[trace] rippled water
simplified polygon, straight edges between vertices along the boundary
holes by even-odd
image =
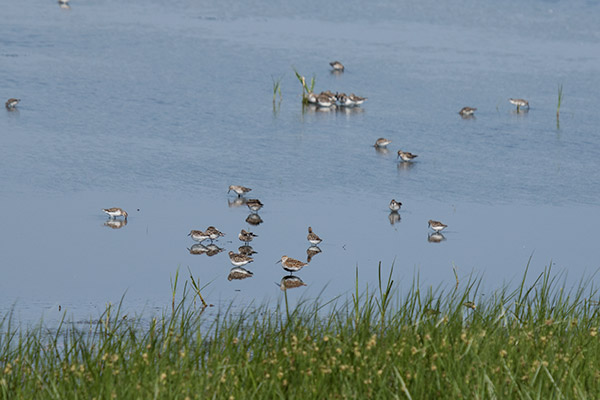
[[[598,161],[600,154],[598,91],[600,84],[599,5],[593,2],[512,2],[500,5],[490,2],[380,4],[311,2],[301,7],[260,1],[247,3],[72,1],[68,11],[51,2],[9,2],[0,11],[0,95],[23,99],[16,111],[0,111],[0,198],[5,211],[1,225],[0,312],[14,308],[17,320],[58,319],[58,304],[77,319],[94,316],[125,293],[126,307],[136,313],[163,308],[170,303],[170,278],[192,274],[208,285],[204,294],[211,303],[240,305],[278,300],[284,272],[276,262],[283,254],[307,261],[307,226],[325,239],[307,267],[296,274],[308,285],[288,291],[293,300],[318,296],[333,297],[353,290],[357,265],[361,282],[375,282],[378,262],[387,268],[394,263],[396,282],[411,281],[417,271],[425,285],[452,283],[454,264],[462,277],[480,273],[491,287],[519,278],[531,254],[534,273],[550,263],[576,280],[599,267],[594,228],[600,223]],[[316,81],[316,90],[350,91],[369,98],[360,108],[344,112],[303,109],[293,68]],[[255,275],[243,281],[227,281],[231,266],[226,251],[238,249],[237,232],[249,228],[260,236],[254,240],[255,261],[247,266]],[[213,256],[190,254],[189,230],[215,225],[227,235],[216,243],[225,250]],[[236,207],[226,188],[231,184],[245,184],[264,203],[259,226],[248,225],[246,206]],[[128,224],[118,229],[107,228],[101,208],[115,206],[129,210]],[[440,243],[429,241],[427,220],[438,219],[449,225]],[[530,100],[530,112],[517,114],[506,99],[519,96]],[[399,221],[391,225],[388,204],[392,197],[403,202]],[[396,163],[396,151],[400,148],[420,155],[413,164]],[[388,153],[378,152],[371,145],[381,135],[393,140]],[[281,79],[283,101],[272,103],[272,80]],[[479,108],[474,119],[463,120],[456,112],[465,105]],[[559,127],[556,120],[557,85],[565,87]],[[337,58],[347,66],[343,74],[331,74],[328,63]]]

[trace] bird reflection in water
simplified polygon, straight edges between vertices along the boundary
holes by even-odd
[[[252,272],[244,268],[240,267],[235,267],[231,269],[227,278],[229,281],[234,280],[242,280],[253,276]]]
[[[58,0],[59,7],[62,9],[70,10],[71,8],[69,4],[69,0]]]
[[[255,226],[259,225],[264,222],[263,221],[261,217],[256,213],[252,213],[246,218],[246,222],[251,225]]]
[[[391,225],[393,225],[401,222],[401,218],[400,214],[396,211],[392,211],[388,216],[389,221]]]
[[[406,172],[411,170],[416,164],[412,162],[399,162],[401,163],[397,163],[397,168],[398,172]]]
[[[252,255],[257,253],[258,252],[254,251],[252,246],[247,245],[243,245],[238,248],[238,252],[243,255],[248,256],[252,256]]]
[[[106,221],[105,221],[104,225],[113,229],[118,229],[122,228],[127,225],[128,222],[127,219],[121,219],[123,220],[110,218]]]
[[[228,204],[228,207],[233,208],[235,208],[246,205],[246,203],[247,199],[243,197],[238,197],[232,200],[230,199],[227,200]]]
[[[376,153],[380,154],[381,155],[388,155],[390,151],[389,150],[388,148],[384,147],[374,146]]]
[[[441,233],[437,232],[436,233],[428,234],[428,242],[433,243],[439,243],[446,240],[445,236]]]
[[[220,247],[215,244],[211,244],[213,243],[210,244],[205,247],[209,250],[206,253],[207,256],[211,257],[224,251],[225,249]]]
[[[291,289],[303,286],[307,286],[299,277],[292,275],[287,275],[282,278],[279,286],[282,291],[284,291],[288,289]]]
[[[311,246],[306,250],[307,256],[307,263],[310,263],[313,257],[318,254],[322,252],[322,250],[317,246]]]
[[[207,247],[201,244],[195,244],[188,248],[189,253],[193,255],[198,255],[207,253],[209,251]]]

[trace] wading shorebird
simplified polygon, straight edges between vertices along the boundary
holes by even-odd
[[[374,145],[374,147],[377,147],[384,148],[392,142],[392,141],[386,138],[380,138],[378,139],[377,139]]]
[[[428,222],[428,226],[432,228],[434,231],[439,232],[446,228],[448,226],[442,223],[443,222],[433,220],[429,220]]]
[[[402,203],[397,201],[394,199],[392,199],[389,205],[390,210],[395,212],[396,211],[397,211],[401,208],[402,204]]]
[[[332,67],[334,71],[344,71],[344,66],[341,62],[337,61],[334,61],[329,63],[331,67]]]
[[[469,116],[473,115],[477,108],[467,107],[463,107],[458,113],[462,116]]]
[[[258,237],[259,236],[255,234],[245,230],[243,228],[238,236],[239,240],[243,242],[248,243],[252,241],[254,237]]]
[[[527,100],[521,99],[516,99],[510,98],[509,101],[512,104],[517,106],[517,112],[519,112],[520,108],[520,107],[524,107],[526,106],[529,110],[529,104]]]
[[[318,97],[317,95],[317,102],[318,106],[323,107],[331,107],[334,103],[334,102],[329,95],[321,93]]]
[[[200,230],[191,230],[189,234],[188,234],[194,241],[201,242],[210,238],[209,234]]]
[[[354,102],[357,105],[361,105],[368,98],[358,96],[353,93],[348,96],[350,100]]]
[[[111,218],[115,219],[114,218],[122,216],[126,219],[127,219],[128,215],[128,213],[122,209],[117,207],[112,207],[114,208],[102,209],[103,213],[104,212]]]
[[[229,187],[228,194],[230,191],[234,191],[238,196],[239,197],[251,191],[253,189],[242,186],[236,185],[230,185]]]
[[[21,100],[19,99],[14,98],[10,98],[6,101],[5,106],[6,108],[10,110],[15,109],[17,105]]]
[[[314,233],[311,227],[308,227],[308,232],[307,239],[311,244],[316,246],[317,245],[322,242],[322,240],[318,235]]]
[[[402,150],[398,150],[398,156],[402,161],[409,162],[413,160],[414,158],[418,157],[418,155],[410,153],[411,152],[403,152]]]
[[[220,237],[225,236],[225,234],[221,232],[213,226],[209,226],[205,231],[204,233],[208,235],[210,240],[212,241],[217,239]]]
[[[292,258],[286,256],[282,256],[281,260],[277,261],[277,263],[281,262],[282,266],[283,269],[291,273],[296,272],[300,270],[305,266],[308,265],[308,264]]]

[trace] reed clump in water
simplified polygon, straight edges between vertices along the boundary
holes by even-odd
[[[3,398],[187,398],[404,398],[408,399],[505,398],[595,398],[600,391],[600,350],[598,294],[587,279],[571,291],[549,269],[539,275],[531,285],[526,284],[527,271],[517,289],[501,288],[484,296],[480,293],[481,279],[470,278],[456,286],[453,277],[447,288],[422,288],[416,276],[408,290],[401,290],[380,267],[378,288],[360,293],[358,286],[346,302],[301,301],[296,307],[290,307],[286,292],[282,292],[282,301],[275,307],[251,305],[241,311],[221,310],[217,316],[203,313],[207,308],[194,306],[185,284],[181,300],[172,311],[170,303],[163,315],[149,320],[141,318],[124,319],[119,308],[108,307],[103,317],[83,330],[80,325],[63,323],[51,332],[40,326],[27,330],[15,329],[9,315],[0,324],[0,391]]]
[[[277,95],[278,93],[279,97],[279,102],[283,101],[282,100],[281,83],[283,77],[278,77],[277,79],[273,77],[272,76],[273,86],[273,104],[275,104]]]
[[[311,78],[310,85],[308,85],[304,76],[302,76],[294,67],[294,71],[297,78],[302,86],[302,103],[304,104],[308,104],[308,94],[313,92],[315,84],[315,78],[314,76]]]

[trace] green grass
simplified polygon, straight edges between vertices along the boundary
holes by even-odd
[[[563,85],[561,84],[559,84],[558,89],[558,95],[557,108],[556,115],[557,125],[557,129],[560,129],[560,124],[559,120],[560,108],[562,103],[563,97]]]
[[[311,78],[310,87],[306,82],[306,80],[304,76],[303,76],[294,68],[295,75],[302,86],[303,91],[302,92],[302,103],[304,104],[308,104],[308,99],[307,97],[308,93],[309,93],[313,92],[316,80],[314,76]]]
[[[563,95],[563,85],[561,84],[559,84],[558,89],[558,93],[557,112],[557,119],[558,117],[560,112],[560,108],[562,103]]]
[[[281,102],[282,98],[281,86],[281,82],[283,78],[283,76],[280,77],[276,79],[272,76],[273,86],[273,102],[275,105],[277,94],[279,95],[279,102]]]
[[[549,270],[539,275],[533,284],[526,285],[527,269],[519,286],[514,291],[505,286],[481,296],[481,279],[450,283],[446,289],[422,288],[416,277],[408,290],[401,290],[393,280],[393,271],[386,272],[379,268],[378,287],[360,292],[358,286],[346,303],[305,302],[295,307],[289,307],[286,291],[277,307],[260,306],[233,313],[226,310],[218,317],[205,315],[207,308],[194,303],[199,290],[198,283],[183,286],[182,299],[172,308],[169,303],[164,314],[151,320],[124,318],[119,308],[108,307],[99,322],[86,328],[65,323],[50,332],[42,327],[23,331],[14,328],[9,317],[3,319],[0,330],[0,398],[87,399],[188,399],[224,398],[242,399],[265,398],[333,399],[337,398],[464,399],[529,399],[596,398],[600,390],[600,315],[596,293],[588,278],[572,290]]]

